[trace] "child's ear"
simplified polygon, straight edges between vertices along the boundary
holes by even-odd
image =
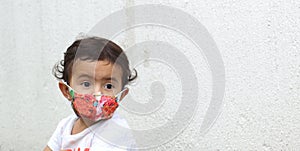
[[[122,94],[120,100],[121,102],[123,98],[128,94],[129,90],[129,88],[125,87],[125,89]]]
[[[64,84],[65,83],[59,82],[59,87],[61,91],[65,98],[69,100],[70,102],[72,99],[72,98],[69,92],[69,91],[68,87]]]

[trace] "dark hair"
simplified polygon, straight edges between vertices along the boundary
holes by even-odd
[[[70,80],[70,75],[74,61],[77,59],[93,61],[99,60],[103,61],[106,60],[113,64],[115,63],[119,65],[122,69],[123,73],[122,78],[122,87],[129,83],[128,82],[132,81],[137,78],[137,71],[133,68],[134,74],[130,71],[129,66],[129,62],[127,57],[123,50],[118,45],[111,41],[104,38],[96,37],[83,38],[85,39],[76,40],[72,45],[68,47],[66,52],[64,54],[64,59],[54,65],[52,73],[58,80],[63,80],[69,84]]]

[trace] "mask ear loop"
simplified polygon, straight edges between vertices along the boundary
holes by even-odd
[[[119,103],[120,101],[121,96],[124,91],[128,89],[126,86],[125,88],[116,95],[115,94],[116,100],[116,102]]]
[[[71,105],[71,106],[73,110],[77,116],[78,117],[80,117],[79,113],[77,112],[74,106],[75,94],[75,90],[68,85],[64,80],[61,80],[62,83],[68,87],[69,91],[70,94],[72,98]]]
[[[71,95],[72,99],[76,98],[75,97],[75,90],[68,85],[64,80],[61,80],[62,83],[68,87],[70,95]]]

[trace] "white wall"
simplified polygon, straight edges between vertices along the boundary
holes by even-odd
[[[51,70],[54,64],[63,57],[63,53],[79,32],[89,32],[101,19],[118,10],[131,6],[142,4],[162,4],[177,8],[193,16],[205,26],[217,44],[225,66],[226,84],[222,112],[214,124],[204,136],[200,131],[200,127],[211,97],[212,82],[209,67],[202,54],[187,40],[176,32],[160,27],[137,27],[121,34],[113,39],[125,49],[139,42],[158,39],[169,43],[183,52],[192,64],[199,84],[199,105],[194,117],[186,129],[175,138],[163,145],[151,149],[162,150],[168,149],[177,150],[188,149],[207,150],[299,150],[300,130],[300,55],[299,51],[300,45],[300,1],[271,1],[248,0],[242,1],[199,1],[195,0],[175,1],[168,0],[162,1],[153,0],[148,2],[139,0],[117,1],[92,0],[88,1],[73,1],[1,0],[0,5],[1,20],[0,25],[1,38],[0,51],[1,58],[0,95],[0,150],[40,150],[44,147],[59,121],[71,113],[71,109],[58,90],[56,80],[51,74]],[[164,124],[165,115],[172,116],[180,104],[180,99],[174,102],[181,94],[181,85],[177,76],[171,69],[156,62],[148,62],[137,67],[140,72],[140,77],[136,84],[132,86],[131,95],[141,102],[149,100],[151,83],[157,81],[162,83],[166,92],[166,103],[154,115],[140,116],[120,108],[120,114],[127,118],[130,126],[137,129],[141,128],[150,129],[156,126]],[[144,58],[147,59],[147,52],[145,52]],[[128,56],[134,58],[134,53]]]

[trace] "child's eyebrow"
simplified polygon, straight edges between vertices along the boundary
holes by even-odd
[[[100,80],[107,81],[113,81],[117,83],[119,83],[119,80],[118,82],[117,78],[109,76],[108,77],[104,77]],[[82,75],[78,76],[78,78],[84,78],[93,79],[94,77],[88,74],[80,74]]]
[[[117,84],[118,82],[118,80],[114,77],[103,77],[102,80],[109,81],[111,80],[116,82]]]
[[[82,74],[77,78],[81,78],[86,77],[90,79],[94,78],[93,77],[87,74]]]

